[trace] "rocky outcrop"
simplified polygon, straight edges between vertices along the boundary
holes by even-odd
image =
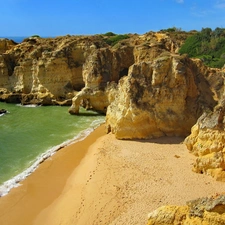
[[[158,33],[150,32],[143,35],[130,35],[130,38],[120,42],[111,48],[101,48],[91,54],[87,59],[83,66],[83,77],[85,84],[85,88],[78,93],[72,100],[72,105],[68,111],[72,114],[78,114],[80,103],[88,102],[89,107],[105,113],[107,108],[114,98],[115,88],[112,92],[108,90],[108,85],[112,82],[117,84],[121,78],[128,75],[128,70],[133,64],[151,60],[162,54],[170,54],[170,52],[175,53],[187,36],[185,35],[175,41],[171,37],[168,33]],[[96,99],[93,98],[96,91],[96,96],[101,96],[99,103],[96,105]],[[90,92],[93,93],[90,98]]]
[[[213,112],[206,112],[198,119],[197,123],[193,126],[191,131],[191,135],[185,139],[185,143],[190,152],[194,154],[197,158],[195,162],[193,167],[193,171],[200,173],[204,173],[212,176],[221,181],[225,181],[225,110],[224,106],[217,106]]]
[[[85,87],[74,97],[72,105],[68,111],[72,114],[78,114],[81,103],[85,103],[85,105],[81,104],[87,108],[91,108],[101,112],[105,113],[108,106],[112,101],[114,93],[116,89],[116,85],[122,76],[126,76],[128,72],[128,68],[134,63],[133,50],[133,46],[123,46],[116,49],[103,48],[97,50],[90,55],[89,56],[83,66],[83,78],[85,83]]]
[[[39,104],[54,104],[67,101],[71,104],[71,100],[75,93],[81,90],[85,85],[82,74],[82,68],[86,59],[91,53],[97,49],[99,45],[104,46],[105,43],[100,39],[96,37],[81,37],[67,36],[50,39],[46,39],[35,37],[26,39],[20,44],[0,55],[0,82],[3,95],[0,96],[2,100],[12,99],[19,100],[12,97],[14,94],[20,95],[20,101],[24,104],[35,102]]]
[[[187,136],[190,132],[191,128],[205,109],[211,109],[216,105],[214,89],[210,89],[208,81],[199,67],[196,62],[184,56],[164,54],[152,61],[136,63],[130,67],[128,75],[119,81],[117,94],[114,100],[108,108],[106,120],[107,131],[115,134],[118,139],[148,138],[164,136]]]
[[[163,52],[171,52],[175,53],[188,34],[181,36],[175,40],[169,33],[159,33],[149,32],[144,35],[130,34],[128,39],[119,41],[116,45],[110,46],[106,40],[111,37],[102,35],[88,36],[68,36],[53,38],[42,38],[34,36],[26,39],[20,44],[15,44],[5,40],[0,41],[0,100],[11,102],[20,102],[23,104],[35,103],[40,104],[71,104],[72,99],[75,95],[70,111],[73,115],[77,103],[87,102],[91,108],[104,112],[109,104],[109,98],[107,89],[109,82],[118,83],[121,77],[127,76],[129,67],[135,63],[152,60]],[[96,96],[102,96],[100,101],[105,103],[96,103],[96,98],[92,101],[93,98],[88,96],[92,91],[92,97],[96,91]],[[84,88],[83,93],[78,93]],[[105,100],[101,100],[104,95]]]
[[[189,225],[194,225],[192,224],[199,225],[203,224],[206,225],[220,225],[225,224],[225,195],[218,196],[202,198],[188,202],[186,206],[163,206],[148,214],[148,221],[147,225],[174,225],[178,224]]]
[[[10,40],[6,38],[0,38],[0,54],[2,54],[6,52],[8,50],[12,48],[18,44],[16,43],[12,40]]]

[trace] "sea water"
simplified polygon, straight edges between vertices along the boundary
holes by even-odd
[[[59,149],[73,142],[78,141],[84,138],[100,124],[104,122],[105,118],[104,116],[92,111],[85,111],[82,107],[78,116],[68,114],[68,107],[54,106],[38,106],[32,105],[24,106],[12,104],[8,104],[0,102],[0,109],[5,109],[9,112],[0,116],[0,196],[7,194],[10,189],[15,186],[28,175],[35,170],[40,163]]]

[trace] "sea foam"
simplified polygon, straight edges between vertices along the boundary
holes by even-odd
[[[21,173],[9,180],[3,183],[0,187],[0,197],[7,195],[11,189],[17,187],[21,185],[20,182],[22,181],[38,168],[39,165],[54,154],[54,153],[63,148],[74,143],[78,142],[83,140],[100,125],[106,121],[102,118],[100,119],[95,120],[91,123],[90,127],[82,131],[72,139],[66,141],[62,143],[51,148],[37,157],[35,161],[33,162],[31,166]]]

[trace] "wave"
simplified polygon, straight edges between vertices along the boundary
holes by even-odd
[[[20,182],[22,181],[37,169],[40,164],[50,157],[55,153],[61,149],[76,142],[84,140],[85,138],[99,126],[105,122],[105,119],[101,118],[96,120],[91,123],[90,127],[82,131],[72,139],[66,141],[60,144],[49,149],[44,153],[38,156],[31,166],[21,173],[9,180],[3,183],[0,187],[0,197],[7,195],[11,189],[17,187],[21,185]]]
[[[18,106],[23,107],[32,108],[39,107],[39,105],[35,104],[29,104],[25,105],[19,104],[15,104]]]

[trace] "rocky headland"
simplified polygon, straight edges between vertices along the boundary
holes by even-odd
[[[113,45],[109,43],[110,37],[106,35],[84,36],[69,36],[50,38],[29,37],[19,44],[6,39],[0,39],[0,100],[11,103],[50,105],[69,105],[69,114],[79,114],[79,106],[98,111],[106,114],[106,132],[111,132],[119,139],[144,139],[165,136],[179,136],[186,137],[185,142],[189,151],[196,156],[196,161],[193,167],[193,171],[210,175],[221,181],[225,181],[225,124],[224,83],[225,67],[219,69],[206,67],[201,60],[178,54],[179,47],[191,33],[181,32],[177,33],[157,32],[150,32],[143,35],[130,34]],[[180,224],[181,220],[186,220],[185,224],[194,224],[187,220],[187,214],[190,210],[190,205],[182,207],[172,206],[160,208],[150,214],[149,224]],[[205,208],[200,216],[198,224],[204,220],[206,225],[216,215],[217,221],[223,222],[213,224],[224,224],[224,197],[216,197],[217,204],[209,210]],[[165,218],[165,213],[172,222],[164,222],[158,218]],[[199,200],[199,204],[204,206],[203,200]]]

